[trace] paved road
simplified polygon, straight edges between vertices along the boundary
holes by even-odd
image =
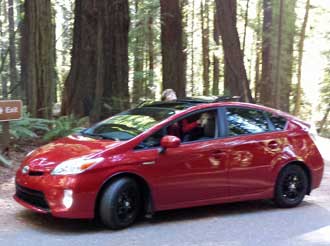
[[[22,245],[26,246],[43,245],[51,246],[56,245],[96,245],[100,246],[105,245],[147,245],[168,246],[172,245],[189,246],[199,245],[204,246],[223,246],[268,245],[280,246],[292,245],[296,246],[305,245],[330,245],[330,161],[327,161],[324,179],[320,188],[313,192],[312,196],[306,198],[300,207],[293,209],[276,209],[270,201],[248,202],[165,212],[159,213],[153,221],[143,221],[128,229],[121,231],[109,231],[101,227],[96,226],[93,222],[84,220],[64,220],[36,214],[28,211],[15,204],[10,198],[13,188],[11,184],[4,184],[0,186],[1,191],[9,191],[0,198],[0,207],[3,211],[0,215],[0,245]]]

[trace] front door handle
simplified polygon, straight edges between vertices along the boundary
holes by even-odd
[[[141,165],[152,165],[156,164],[156,161],[146,161],[141,163],[143,164]]]

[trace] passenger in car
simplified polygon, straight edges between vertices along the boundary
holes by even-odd
[[[175,91],[172,89],[168,89],[164,90],[161,96],[161,100],[164,101],[173,101],[177,100],[177,97]]]

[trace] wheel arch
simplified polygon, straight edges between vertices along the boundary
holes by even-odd
[[[94,217],[98,217],[99,215],[99,211],[98,211],[100,203],[101,198],[103,193],[109,186],[112,183],[119,179],[127,177],[132,179],[136,181],[138,185],[141,190],[142,194],[144,214],[152,214],[154,210],[152,193],[149,185],[144,178],[137,174],[132,172],[120,172],[111,176],[106,180],[103,183],[97,194],[95,202],[94,213]]]

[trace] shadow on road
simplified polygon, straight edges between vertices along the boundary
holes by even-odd
[[[229,222],[238,220],[242,222],[246,220],[252,221],[256,224],[271,223],[276,223],[277,220],[285,219],[289,214],[288,218],[296,217],[294,224],[302,222],[309,221],[309,226],[304,225],[304,231],[322,227],[326,225],[325,221],[330,222],[330,213],[325,209],[315,204],[308,202],[303,202],[298,208],[292,209],[279,209],[275,207],[271,201],[252,201],[248,202],[244,202],[200,207],[167,211],[156,213],[152,219],[143,219],[136,223],[130,230],[151,229],[148,227],[162,227],[171,226],[182,223],[193,223],[198,224],[198,222],[207,223],[208,220],[215,219],[224,225]],[[79,234],[105,232],[114,233],[93,220],[76,220],[55,218],[50,215],[43,215],[24,210],[16,215],[18,219],[28,226],[32,226],[35,230],[44,231],[48,233],[61,234]],[[298,229],[295,233],[299,233]]]

